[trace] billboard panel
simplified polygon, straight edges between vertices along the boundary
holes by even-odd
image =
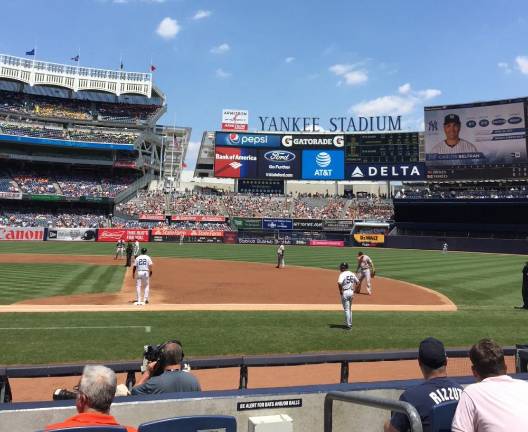
[[[283,135],[281,139],[281,143],[283,147],[294,149],[299,148],[330,148],[328,149],[343,148],[344,146],[345,139],[343,134],[293,134],[288,135]]]
[[[425,108],[425,145],[426,161],[429,166],[446,166],[516,164],[528,162],[527,155],[526,121],[525,108],[526,101],[521,99],[514,100]]]
[[[96,229],[84,228],[48,228],[47,233],[47,240],[52,241],[96,241]]]
[[[292,230],[293,226],[292,219],[286,219],[266,218],[262,218],[262,229],[267,230]]]
[[[281,135],[276,134],[254,133],[243,133],[215,132],[215,145],[220,146],[245,147],[258,148],[276,148],[280,147],[281,141]]]
[[[149,229],[124,229],[118,228],[98,228],[97,231],[97,242],[117,242],[118,240],[133,241],[137,240],[140,242],[149,242]]]
[[[217,147],[215,149],[215,156],[214,173],[215,177],[232,178],[255,178],[257,175],[257,152],[255,149],[245,148]]]
[[[307,180],[344,180],[344,151],[340,150],[302,150],[302,179]]]
[[[384,164],[362,164],[346,163],[346,180],[397,180],[401,181],[416,180],[424,180],[426,177],[427,171],[425,163],[406,163]]]
[[[271,150],[260,150],[258,154],[258,174],[259,178],[299,179],[300,178],[301,162],[300,152],[296,151],[277,149]]]
[[[44,240],[45,234],[45,228],[36,228],[14,227],[0,226],[0,241],[40,241]]]
[[[240,131],[244,131],[248,130],[248,119],[249,115],[247,110],[223,109],[222,116],[222,129],[225,130]]]

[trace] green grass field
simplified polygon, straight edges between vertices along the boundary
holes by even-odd
[[[369,249],[368,254],[373,258],[379,275],[419,284],[443,293],[458,305],[459,311],[447,313],[399,312],[354,312],[354,329],[349,333],[331,326],[342,322],[342,312],[121,312],[31,314],[21,313],[0,314],[0,365],[33,364],[140,359],[143,345],[178,338],[184,343],[188,357],[221,355],[403,349],[415,349],[419,340],[430,335],[442,338],[448,347],[466,347],[483,337],[493,337],[504,345],[527,342],[528,313],[512,309],[520,303],[521,269],[526,260],[524,256],[452,252],[446,255],[436,251]],[[2,264],[1,292],[0,303],[5,304],[33,297],[116,290],[121,286],[123,267],[58,264]],[[148,244],[150,256],[201,258],[273,263],[275,259],[275,247],[243,245],[184,245],[166,244]],[[113,254],[113,244],[52,242],[29,243],[0,243],[0,254],[25,253],[68,254],[72,255]],[[287,247],[286,264],[334,269],[342,261],[353,263],[358,248],[323,248]]]

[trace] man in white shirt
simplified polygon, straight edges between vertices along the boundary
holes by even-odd
[[[453,419],[452,432],[528,432],[528,382],[512,378],[505,374],[507,370],[502,349],[497,343],[490,339],[482,339],[477,344],[473,345],[469,353],[472,364],[472,372],[478,382],[470,385],[463,391]]]
[[[141,254],[135,258],[132,275],[136,280],[136,285],[137,297],[134,303],[136,305],[143,305],[149,303],[149,281],[152,274],[152,269],[153,263],[150,257],[146,255],[147,251],[146,247],[141,249]],[[144,296],[142,297],[141,293],[143,283],[144,285]]]
[[[285,264],[284,258],[284,254],[285,250],[282,240],[280,241],[279,242],[279,246],[277,250],[277,264],[276,268],[284,268]]]
[[[345,315],[345,328],[350,331],[352,327],[352,313],[351,309],[354,292],[354,288],[359,284],[359,280],[354,273],[350,272],[348,269],[349,267],[347,262],[341,263],[339,268],[341,273],[338,278],[337,284],[341,298],[341,300]]]
[[[360,282],[355,290],[355,293],[359,293],[361,289],[361,283],[365,278],[367,287],[368,295],[372,295],[371,277],[374,277],[375,273],[374,265],[370,257],[364,254],[360,251],[357,256],[358,263],[356,271]]]

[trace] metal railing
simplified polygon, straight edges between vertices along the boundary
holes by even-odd
[[[415,408],[409,403],[364,394],[355,392],[331,392],[326,395],[324,403],[324,432],[332,432],[333,416],[333,402],[337,400],[376,408],[399,412],[404,414],[409,418],[410,432],[422,432],[422,425],[420,417]]]

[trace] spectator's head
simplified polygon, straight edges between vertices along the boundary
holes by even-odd
[[[472,346],[469,352],[469,356],[472,363],[472,367],[473,375],[480,381],[486,378],[505,374],[507,370],[504,357],[504,353],[501,347],[496,342],[491,339],[486,338],[479,341],[479,342]]]
[[[115,373],[110,369],[104,366],[94,365],[86,365],[83,371],[83,374],[80,381],[76,405],[78,412],[80,413],[92,410],[103,413],[108,413],[116,392],[117,382]]]
[[[162,349],[160,357],[160,361],[164,369],[171,369],[180,364],[183,358],[183,349],[180,343],[175,341],[171,341],[166,343]]]
[[[446,372],[447,358],[443,343],[439,340],[432,337],[428,337],[421,342],[419,346],[418,361],[423,374],[426,379],[433,375],[436,376],[441,375],[445,375]]]

